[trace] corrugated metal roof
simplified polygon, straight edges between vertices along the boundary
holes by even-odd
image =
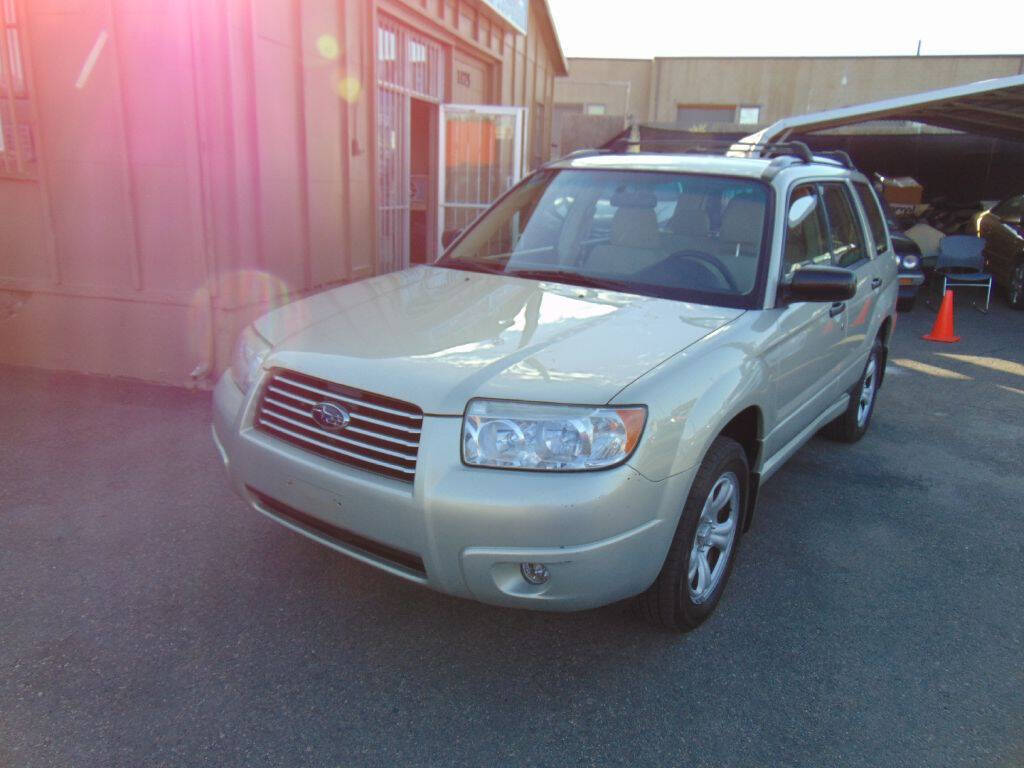
[[[877,120],[905,120],[979,135],[1024,142],[1024,74],[993,79],[864,104],[785,118],[741,140],[744,144],[783,141],[792,135]]]

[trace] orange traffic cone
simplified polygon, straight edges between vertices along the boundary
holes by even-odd
[[[954,335],[953,299],[954,295],[952,290],[946,290],[935,322],[932,331],[922,337],[927,340],[948,343],[959,342],[961,337]]]

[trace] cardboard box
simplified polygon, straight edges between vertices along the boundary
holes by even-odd
[[[922,203],[923,187],[914,179],[910,177],[898,177],[885,180],[883,188],[883,196],[889,204],[906,205],[916,205]]]
[[[896,203],[889,202],[889,208],[893,215],[898,218],[916,218],[916,210],[917,206],[908,204]]]

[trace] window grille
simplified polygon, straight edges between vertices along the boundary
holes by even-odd
[[[383,15],[379,19],[376,39],[377,77],[378,247],[378,271],[385,272],[405,268],[409,263],[410,170],[409,165],[410,99],[414,97],[435,102],[443,101],[446,69],[442,45]]]
[[[22,27],[16,0],[0,0],[0,174],[17,176],[31,176],[35,158],[31,127],[24,59]]]

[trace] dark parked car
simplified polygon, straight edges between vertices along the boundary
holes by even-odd
[[[1007,291],[1009,304],[1016,309],[1024,309],[1024,225],[1021,220],[1024,215],[1024,193],[1004,200],[978,217],[977,234],[986,240],[985,252],[986,268],[992,275],[995,283]]]
[[[924,283],[924,275],[922,269],[922,256],[919,246],[905,234],[884,197],[878,194],[890,233],[893,249],[899,261],[899,285],[897,309],[903,312],[910,311],[914,306],[919,288]]]

